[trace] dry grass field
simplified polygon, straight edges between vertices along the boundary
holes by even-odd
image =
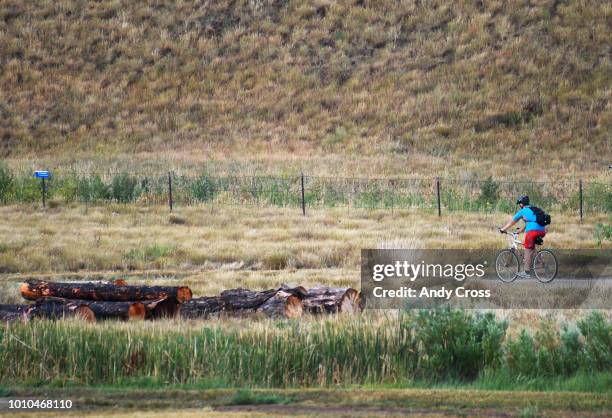
[[[224,168],[265,171],[303,170],[313,174],[361,172],[367,175],[410,173],[443,175],[476,172],[505,178],[530,169],[530,177],[605,176],[610,154],[610,4],[604,1],[562,3],[555,0],[496,2],[342,1],[224,1],[208,3],[106,1],[86,4],[69,0],[36,2],[11,0],[0,3],[0,154],[13,165],[125,167],[157,165],[167,167],[195,166],[216,159]]]
[[[82,205],[69,205],[43,210],[31,205],[0,207],[0,264],[2,273],[38,273],[91,271],[178,270],[187,273],[211,269],[221,276],[234,269],[251,275],[259,271],[286,272],[309,277],[311,270],[328,269],[333,276],[342,276],[335,271],[354,271],[359,269],[360,250],[364,248],[471,248],[496,249],[506,245],[506,240],[495,231],[507,220],[508,214],[449,212],[439,218],[433,211],[415,209],[406,211],[341,209],[331,208],[312,210],[304,217],[297,208],[216,206],[205,205],[181,207],[171,214],[165,206],[111,205],[86,208]],[[596,244],[594,232],[595,225],[609,220],[606,214],[589,215],[582,224],[574,213],[555,214],[555,222],[546,238],[546,244],[556,248],[594,248]],[[351,273],[346,280],[357,280],[357,274]]]

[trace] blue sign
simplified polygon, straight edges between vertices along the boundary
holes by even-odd
[[[45,170],[39,170],[35,171],[35,177],[40,178],[49,178],[50,176],[50,172]]]

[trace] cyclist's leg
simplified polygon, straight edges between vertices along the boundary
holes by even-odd
[[[529,231],[525,234],[524,245],[525,250],[524,265],[524,270],[526,273],[530,273],[532,264],[533,256],[535,252],[535,240],[538,235],[536,231]]]
[[[532,249],[525,249],[524,268],[525,273],[530,273],[531,269],[531,264],[532,262],[535,249],[531,248]]]

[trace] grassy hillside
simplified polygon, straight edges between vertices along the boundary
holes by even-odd
[[[390,160],[400,168],[408,158],[424,173],[434,167],[478,165],[486,158],[485,171],[512,171],[511,162],[540,168],[551,175],[599,170],[609,163],[611,114],[610,101],[611,62],[610,57],[612,7],[609,2],[521,1],[354,1],[350,2],[261,0],[202,2],[138,1],[103,1],[99,2],[6,0],[0,3],[0,156],[14,161],[43,156],[63,161],[100,155],[115,158],[119,153],[194,162],[215,158],[246,159],[328,159],[331,155]]]

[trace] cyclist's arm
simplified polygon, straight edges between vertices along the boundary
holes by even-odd
[[[518,212],[501,228],[499,228],[503,231],[506,231],[511,227],[517,223],[521,218],[522,220],[522,210]]]
[[[503,231],[506,231],[511,227],[517,223],[517,221],[513,219],[510,220],[510,221],[505,224],[502,228],[499,228]]]

